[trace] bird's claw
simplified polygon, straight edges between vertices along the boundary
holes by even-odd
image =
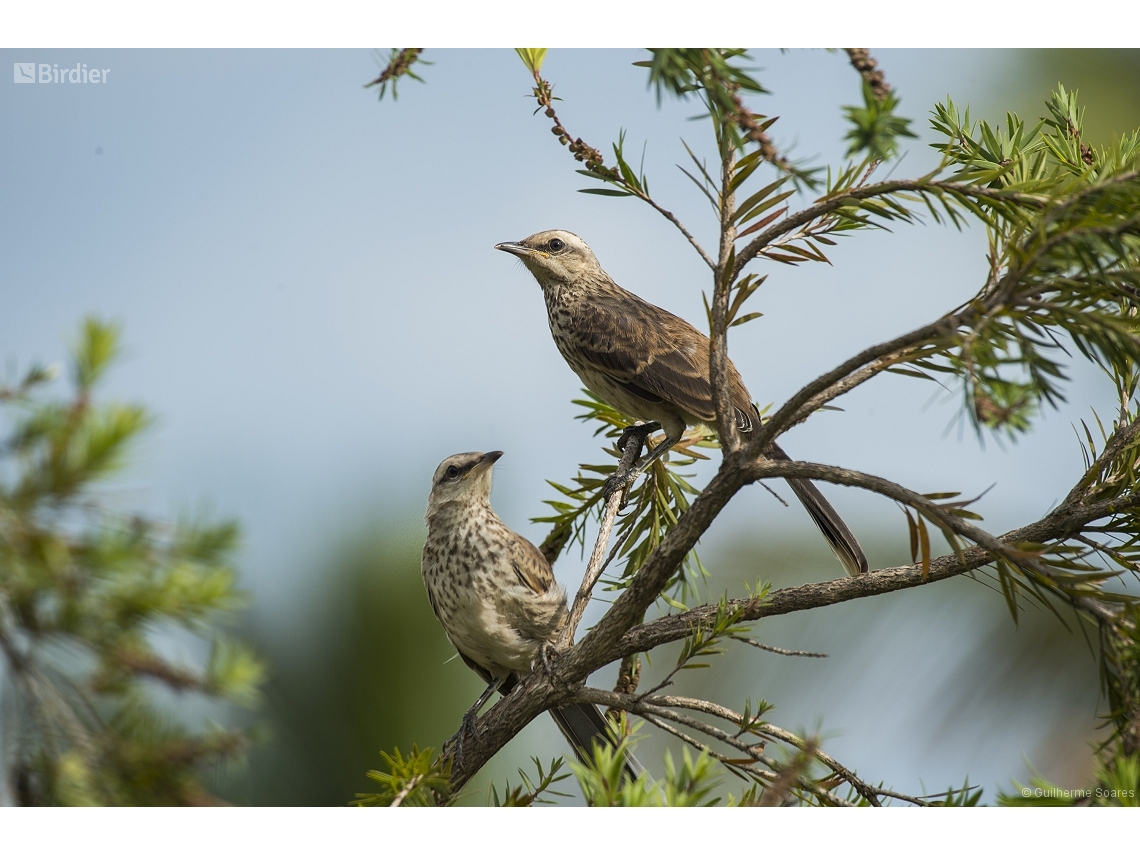
[[[616,474],[610,477],[606,482],[603,488],[603,501],[607,503],[614,493],[623,494],[619,506],[619,511],[624,508],[628,500],[628,495],[627,490],[641,473],[635,469],[622,476]]]
[[[649,422],[629,426],[624,429],[617,442],[618,449],[624,451],[628,440],[632,437],[637,437],[643,445],[648,437],[662,428],[659,422]]]
[[[560,654],[551,642],[543,642],[539,649],[539,659],[546,677],[553,682],[555,678],[552,667],[552,661],[557,659]]]
[[[603,488],[603,500],[607,503],[613,494],[627,489],[640,476],[642,469],[635,465],[648,436],[661,429],[661,425],[657,422],[649,422],[629,426],[624,429],[617,442],[617,447],[624,455],[628,448],[628,442],[634,438],[638,443],[636,456],[630,463],[630,470],[622,476],[616,473],[607,480]],[[619,510],[623,509],[628,499],[627,495],[622,497]]]
[[[444,744],[443,750],[446,751],[450,744],[454,744],[455,765],[461,769],[464,765],[464,746],[467,740],[475,738],[475,715],[471,710],[463,715],[460,730]]]

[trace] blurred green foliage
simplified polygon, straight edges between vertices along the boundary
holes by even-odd
[[[1012,102],[1014,110],[1026,116],[1038,116],[1040,103],[1048,100],[1049,94],[1060,82],[1067,90],[1079,90],[1081,104],[1086,108],[1083,130],[1089,142],[1095,145],[1105,145],[1140,126],[1140,49],[1048,49],[1018,51],[1015,78],[1008,86],[1013,90],[1006,104]]]
[[[615,745],[595,745],[594,756],[586,763],[571,762],[570,766],[589,806],[634,807],[661,806],[685,807],[692,806],[712,806],[721,801],[712,793],[721,776],[721,770],[717,761],[706,752],[693,756],[687,747],[682,747],[682,762],[676,765],[670,752],[665,752],[665,780],[657,781],[644,772],[633,780],[623,773],[633,741],[627,733],[616,731],[617,741]]]
[[[271,676],[265,688],[270,739],[253,749],[248,769],[221,784],[223,793],[239,803],[270,805],[346,805],[359,793],[375,788],[363,771],[383,766],[380,751],[393,755],[395,746],[439,745],[451,734],[465,709],[482,691],[481,681],[458,660],[430,609],[420,574],[421,524],[381,519],[363,531],[331,533],[328,558],[310,570],[319,583],[294,622],[283,628],[273,614],[248,629],[271,662]]]
[[[192,727],[160,704],[161,690],[250,705],[257,701],[262,662],[245,646],[217,628],[226,616],[244,604],[228,560],[238,540],[236,524],[187,522],[173,526],[116,511],[98,485],[123,464],[134,441],[151,420],[141,406],[94,402],[95,388],[118,352],[117,327],[92,318],[84,323],[72,354],[73,395],[61,400],[44,393],[56,371],[36,365],[15,384],[0,386],[5,432],[0,444],[0,663],[4,674],[3,765],[10,800],[26,805],[184,805],[216,802],[198,779],[204,766],[239,757],[246,745],[244,734],[206,722]],[[194,666],[162,651],[188,636],[209,654]]]
[[[1037,776],[1033,778],[1028,786],[1014,782],[1015,792],[999,794],[999,804],[1006,806],[1061,806],[1140,807],[1140,757],[1119,755],[1109,757],[1102,756],[1093,783],[1067,789]]]

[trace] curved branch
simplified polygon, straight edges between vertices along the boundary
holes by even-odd
[[[937,171],[919,179],[888,181],[848,189],[830,196],[823,197],[815,204],[781,220],[762,232],[737,253],[733,274],[734,279],[742,272],[743,268],[759,254],[762,249],[778,238],[821,217],[825,216],[851,204],[851,200],[862,200],[901,192],[937,190],[969,197],[994,201],[1014,202],[1029,207],[1044,208],[1048,203],[1048,197],[963,183],[931,180]]]
[[[750,622],[773,616],[800,612],[930,584],[964,574],[992,562],[992,555],[986,550],[976,546],[963,549],[961,556],[949,555],[931,559],[929,573],[924,574],[920,563],[879,570],[855,577],[846,577],[775,590],[765,599],[750,598],[727,601],[727,609],[741,609],[740,622]],[[632,628],[612,651],[614,660],[656,648],[661,645],[688,637],[693,627],[716,617],[717,604],[709,604],[659,618]],[[1070,536],[1086,524],[1116,510],[1124,509],[1119,501],[1107,501],[1088,506],[1059,508],[1041,520],[1003,535],[998,540],[1007,545],[1029,542],[1038,543]],[[1140,498],[1127,503],[1132,507],[1140,507]]]
[[[875,806],[879,806],[877,795],[885,795],[918,804],[923,803],[920,799],[869,785],[861,780],[849,769],[816,747],[812,755],[849,783]],[[674,696],[659,696],[645,699],[647,704],[668,706],[695,710],[719,717],[740,727],[745,725],[744,717],[736,711],[705,700]],[[758,723],[748,727],[751,732],[764,734],[802,751],[808,747],[804,740],[788,731],[767,723]]]
[[[696,711],[717,717],[739,727],[744,724],[743,715],[711,702],[691,698],[671,696],[635,697],[585,687],[575,697],[581,701],[614,707],[640,716],[659,726],[653,719],[658,716],[693,729],[737,750],[778,773],[784,769],[765,754],[763,744],[748,743],[741,738],[693,717],[674,712],[674,708]],[[880,806],[877,796],[882,791],[864,782],[844,766],[816,748],[812,755],[849,783],[875,806]],[[808,748],[805,742],[791,733],[770,725],[762,725],[752,733],[762,732],[771,738],[780,740],[802,751]],[[814,782],[801,777],[797,785],[830,802],[851,806],[850,803],[818,787]],[[684,734],[670,728],[671,732],[696,747],[708,748],[700,743],[685,738]],[[916,803],[922,803],[920,799],[891,792],[892,796]],[[775,773],[765,773],[757,776],[770,780],[775,780]],[[723,762],[728,762],[728,758],[717,756]],[[750,774],[756,775],[756,770],[749,770]]]
[[[890,340],[867,348],[804,386],[781,406],[779,410],[754,433],[745,450],[746,456],[755,457],[762,453],[780,434],[809,416],[825,403],[868,380],[903,360],[901,355],[924,344],[935,345],[938,341],[949,339],[959,327],[972,325],[982,313],[978,307],[957,310],[931,323]]]

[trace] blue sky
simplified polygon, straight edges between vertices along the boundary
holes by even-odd
[[[104,86],[0,86],[0,185],[8,202],[0,216],[0,345],[5,359],[61,358],[82,314],[93,312],[123,323],[126,354],[106,393],[146,402],[159,424],[129,475],[140,500],[170,513],[202,501],[246,520],[252,559],[270,546],[260,527],[351,509],[364,499],[418,507],[437,460],[456,450],[502,448],[496,501],[520,527],[548,494],[542,478],[566,478],[596,447],[569,402],[580,386],[550,343],[539,289],[517,262],[490,247],[553,226],[581,233],[619,283],[701,325],[705,270],[668,223],[643,205],[574,193],[585,184],[527,99],[527,73],[507,51],[436,51],[424,85],[404,82],[399,101],[379,103],[361,84],[377,71],[376,57],[365,51],[144,51],[4,51],[4,59],[113,68]],[[766,316],[734,333],[731,352],[760,404],[778,401],[858,348],[907,329],[973,293],[984,270],[984,234],[925,225],[844,240],[832,256],[835,266],[775,267],[754,303]],[[942,432],[955,413],[951,404],[928,403],[933,387],[887,377],[842,401],[847,413],[821,415],[787,437],[794,455],[876,471],[922,489],[979,490],[998,482],[986,500],[999,528],[1046,509],[1080,462],[1066,423],[1099,396],[1094,372],[1080,369],[1071,412],[1050,415],[1041,430],[1006,450]],[[706,136],[692,104],[654,103],[631,51],[552,51],[546,65],[568,127],[602,149],[625,127],[632,152],[642,147],[654,193],[706,239],[713,224],[701,198],[674,166],[684,157],[681,136],[700,151]],[[781,117],[772,135],[797,155],[837,164],[843,153],[840,105],[857,100],[857,81],[837,53],[761,51],[756,58],[773,96],[754,99],[757,110]],[[933,163],[924,110],[945,94],[988,106],[1010,60],[997,52],[887,51],[880,57],[920,135],[895,174],[918,174]],[[895,520],[883,503],[838,489],[836,501],[857,520]],[[781,511],[759,495],[737,519]],[[1056,466],[1021,466],[1045,452]]]

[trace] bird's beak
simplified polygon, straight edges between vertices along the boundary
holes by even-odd
[[[495,245],[495,249],[510,253],[520,257],[526,257],[533,254],[533,250],[518,243],[510,242],[504,242]]]
[[[518,243],[506,242],[495,245],[495,248],[515,255],[524,258],[539,256],[545,259],[550,258],[549,253],[539,250],[530,248]]]
[[[498,459],[502,457],[504,452],[500,451],[493,451],[484,454],[469,470],[468,474],[475,474],[491,467]]]

